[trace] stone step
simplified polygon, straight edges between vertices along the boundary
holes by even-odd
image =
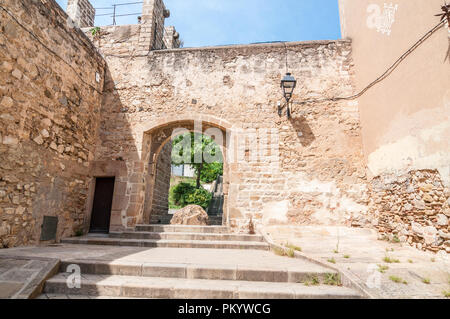
[[[191,226],[169,225],[136,225],[136,231],[143,232],[174,232],[197,233],[202,233],[206,234],[215,233],[221,233],[225,234],[230,233],[229,227],[224,226]]]
[[[245,250],[249,249],[258,250],[269,250],[269,244],[262,242],[253,242],[231,241],[197,241],[175,240],[159,240],[137,239],[126,239],[103,237],[99,237],[83,236],[85,237],[67,238],[60,241],[65,244],[88,245],[99,245],[118,246],[141,247],[153,247],[176,248],[197,248],[220,249],[240,249]]]
[[[81,288],[68,288],[67,279],[72,273],[61,273],[45,282],[44,294],[53,294],[120,297],[180,299],[356,299],[361,297],[358,293],[346,287],[328,286],[308,286],[298,283],[281,283],[238,281],[167,278],[160,278],[133,276],[86,275],[82,275]]]
[[[210,233],[212,234],[195,233],[167,232],[111,232],[109,237],[112,238],[137,239],[152,239],[173,240],[216,241],[242,241],[259,242],[263,242],[264,240],[263,236],[259,235],[250,235],[230,234]]]
[[[172,217],[171,215],[167,216],[152,216],[150,219],[150,223],[157,225],[170,225],[170,224]],[[222,216],[210,216],[209,219],[209,225],[212,226],[221,226],[223,221]]]
[[[71,260],[61,262],[60,272],[65,272],[71,264],[79,266],[82,274],[134,276],[170,278],[220,280],[256,281],[267,282],[302,283],[316,278],[321,282],[332,276],[337,276],[337,272],[329,270],[314,264],[305,264],[300,268],[272,269],[261,267],[201,264],[181,264],[127,261],[116,261],[110,262],[99,260]]]
[[[149,217],[152,219],[161,219],[166,221],[168,220],[170,221],[173,217],[173,215],[156,215]],[[208,215],[209,219],[212,220],[221,220],[223,219],[221,215]]]
[[[139,299],[141,298],[126,297],[122,297],[102,296],[98,296],[78,295],[56,294],[47,294],[45,293],[40,295],[35,299],[53,299],[57,300],[76,299],[80,300],[95,299]]]

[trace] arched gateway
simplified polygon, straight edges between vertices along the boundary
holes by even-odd
[[[226,121],[209,116],[179,116],[158,121],[156,124],[149,125],[149,128],[144,131],[142,157],[144,161],[144,166],[145,194],[142,212],[139,217],[138,222],[151,223],[154,216],[163,213],[167,213],[167,207],[163,207],[167,204],[168,188],[170,181],[170,156],[171,150],[170,143],[173,138],[181,132],[193,132],[200,133],[211,136],[220,147],[223,155],[224,163],[223,189],[224,197],[224,214],[223,223],[228,224],[227,206],[230,177],[229,167],[227,164],[227,147],[230,143],[231,131],[231,124]]]

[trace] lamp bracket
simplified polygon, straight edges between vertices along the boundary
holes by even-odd
[[[282,106],[281,102],[278,102],[278,114],[281,118],[282,114],[282,112],[285,107],[286,109],[286,114],[288,119],[290,119],[291,115],[291,110],[289,104],[289,100],[287,99],[285,103]]]

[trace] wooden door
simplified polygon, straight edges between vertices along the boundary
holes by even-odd
[[[114,189],[115,177],[111,178],[96,178],[96,182],[94,198],[93,207],[91,216],[90,233],[109,233],[113,197]]]

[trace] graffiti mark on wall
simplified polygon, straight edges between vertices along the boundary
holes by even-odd
[[[376,4],[372,4],[368,6],[367,11],[369,15],[367,19],[367,25],[370,29],[374,29],[378,32],[390,36],[392,29],[392,27],[395,21],[395,16],[398,9],[398,4],[394,4],[390,3],[390,4],[385,3],[383,10],[380,6]]]

